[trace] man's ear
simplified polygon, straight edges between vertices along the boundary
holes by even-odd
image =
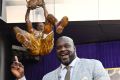
[[[77,56],[76,49],[75,45],[74,48],[75,56]]]
[[[74,49],[76,52],[76,47],[74,45]]]

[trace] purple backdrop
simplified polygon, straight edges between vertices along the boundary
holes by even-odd
[[[80,58],[85,58],[96,59],[100,60],[103,64],[105,68],[120,67],[120,57],[119,59],[120,53],[119,54],[120,50],[120,41],[113,41],[111,42],[96,43],[86,44],[76,45],[77,49],[77,53]],[[25,66],[25,73],[27,80],[42,80],[43,75],[49,72],[58,67],[60,63],[59,62],[56,57],[55,50],[55,48],[50,55],[45,56],[41,58],[41,61],[37,62],[29,62],[24,64]]]

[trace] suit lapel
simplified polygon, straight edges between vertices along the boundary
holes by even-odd
[[[82,62],[80,58],[75,64],[72,75],[71,80],[82,80],[80,79],[84,80],[88,80],[89,79],[84,79],[82,78],[83,76],[82,72],[83,74],[83,68],[80,66],[84,66],[82,64]],[[55,80],[60,80],[61,76],[60,78],[60,72],[61,66],[59,66],[56,70],[55,76],[56,74]]]
[[[54,80],[60,80],[61,76],[60,75],[60,70],[61,66],[59,66],[56,71],[56,75],[55,73],[56,77],[56,79]]]
[[[79,67],[83,66],[80,64],[82,64],[80,58],[75,64],[72,75],[73,75],[71,80],[80,80],[81,78],[82,73],[82,69]]]

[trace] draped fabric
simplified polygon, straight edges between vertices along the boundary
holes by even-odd
[[[81,58],[97,59],[101,61],[103,64],[105,68],[107,68],[120,67],[120,41],[114,41],[110,42],[96,43],[85,44],[77,45],[76,44],[77,52],[78,56]],[[49,72],[53,70],[59,66],[60,62],[57,60],[56,55],[55,49],[53,49],[52,53],[48,55],[41,58],[41,61],[32,63],[30,62],[24,64],[25,66],[25,74],[27,78],[27,80],[42,80],[43,75],[44,75]]]
[[[107,68],[120,67],[120,41],[112,41],[114,42],[109,42],[97,43],[87,44],[81,45],[77,45],[77,53],[80,58],[85,58],[96,59],[100,60],[103,64],[105,68]]]

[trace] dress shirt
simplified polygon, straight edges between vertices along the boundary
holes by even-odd
[[[60,76],[59,80],[64,80],[65,78],[66,72],[67,74],[67,69],[65,68],[66,66],[62,64],[61,63],[61,68],[59,78]],[[71,67],[70,74],[70,80],[72,77],[72,75],[75,64],[79,59],[77,56],[71,63],[69,66]]]

